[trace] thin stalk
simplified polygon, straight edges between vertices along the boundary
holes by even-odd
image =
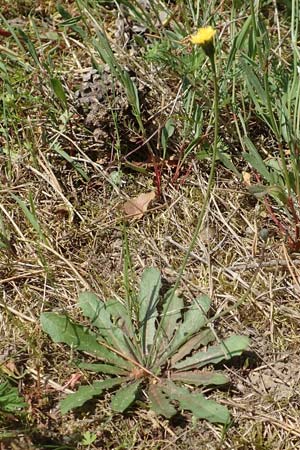
[[[217,155],[217,148],[219,128],[219,102],[218,81],[215,64],[214,55],[210,59],[213,73],[214,85],[214,114],[215,118],[214,127],[214,137],[212,157],[211,166],[208,183],[207,190],[194,233],[187,251],[184,258],[181,266],[179,272],[178,276],[173,288],[173,294],[178,289],[180,282],[188,261],[191,253],[193,250],[197,240],[200,230],[202,226],[206,211],[210,198],[214,182],[215,171]]]
[[[214,86],[214,138],[211,165],[206,194],[204,200],[198,219],[194,233],[182,263],[175,283],[172,290],[166,309],[167,312],[170,305],[179,286],[190,256],[193,250],[203,223],[203,222],[210,199],[215,179],[215,172],[217,156],[217,148],[219,132],[219,96],[218,79],[216,69],[214,54],[210,56],[210,60],[213,74]],[[158,327],[156,335],[159,339],[160,332],[166,320],[166,315],[164,315]],[[149,360],[153,356],[151,351]]]

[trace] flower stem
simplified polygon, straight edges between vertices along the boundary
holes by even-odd
[[[210,60],[213,74],[214,86],[214,138],[211,165],[207,188],[206,194],[204,200],[198,219],[194,233],[180,268],[179,273],[173,289],[174,294],[179,286],[181,279],[191,253],[193,250],[203,223],[204,218],[206,213],[206,210],[210,200],[212,189],[214,185],[217,154],[217,149],[219,130],[219,95],[218,80],[215,63],[214,55],[212,54],[209,58]]]
[[[185,255],[178,274],[176,281],[173,287],[165,310],[168,311],[170,305],[179,286],[188,261],[196,243],[199,233],[201,229],[206,212],[210,199],[215,179],[215,172],[217,156],[217,149],[219,130],[219,95],[218,80],[215,63],[214,52],[212,52],[209,56],[210,61],[213,74],[214,86],[214,139],[212,153],[212,159],[206,194],[204,200],[191,241]],[[160,321],[157,332],[158,341],[157,345],[159,349],[159,334],[165,322],[167,314],[165,314]],[[154,355],[150,354],[150,361],[153,356]]]

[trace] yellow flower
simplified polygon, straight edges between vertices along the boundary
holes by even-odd
[[[211,26],[207,26],[199,29],[198,30],[196,34],[191,36],[190,39],[191,43],[193,44],[205,46],[211,43],[216,32]]]

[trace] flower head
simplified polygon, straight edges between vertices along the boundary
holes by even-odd
[[[192,44],[205,46],[206,45],[212,42],[213,38],[216,33],[216,30],[215,30],[210,26],[209,26],[198,29],[196,34],[191,36],[190,39]]]
[[[192,44],[199,45],[202,47],[207,56],[211,59],[213,58],[215,49],[214,48],[213,38],[217,31],[210,26],[206,27],[200,28],[195,35],[190,36],[190,40]]]

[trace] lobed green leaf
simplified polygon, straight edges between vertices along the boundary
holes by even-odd
[[[82,362],[77,365],[80,369],[91,371],[96,373],[100,373],[114,375],[122,375],[127,376],[125,375],[129,372],[116,366],[108,365],[110,364],[92,363],[86,363]]]
[[[176,362],[182,360],[186,356],[190,355],[193,351],[197,350],[201,346],[205,346],[209,343],[215,340],[215,336],[210,328],[205,328],[199,332],[199,333],[192,337],[182,346],[179,349],[171,358],[171,366],[174,366]]]
[[[173,354],[195,334],[200,331],[205,324],[207,320],[206,314],[210,307],[211,301],[209,297],[204,295],[196,299],[185,314],[184,317],[183,322],[178,328],[170,345],[167,353],[168,357]]]
[[[224,340],[219,344],[214,346],[208,347],[207,351],[201,351],[196,353],[192,356],[182,361],[178,362],[174,365],[174,368],[179,369],[183,369],[200,368],[206,365],[211,364],[216,364],[225,359],[228,360],[234,357],[242,354],[249,346],[249,338],[245,336],[234,335]]]
[[[170,400],[164,391],[164,387],[160,384],[153,384],[149,386],[148,394],[150,402],[150,407],[157,415],[161,415],[169,419],[174,416],[177,412],[175,407],[170,403]]]
[[[71,410],[77,408],[81,406],[89,400],[96,396],[100,396],[104,391],[112,388],[122,383],[129,378],[123,377],[118,378],[112,378],[102,381],[97,381],[90,385],[80,387],[76,393],[70,394],[64,399],[60,402],[60,406],[61,414],[65,414]]]
[[[173,294],[173,289],[171,289],[165,294],[164,301],[162,313],[162,328],[161,332],[166,339],[170,341],[178,327],[181,321],[182,317],[182,310],[184,306],[183,300],[175,294]]]
[[[117,391],[117,392],[112,399],[111,404],[112,409],[115,411],[119,412],[123,412],[135,401],[140,385],[143,380],[141,379],[130,384],[125,386]]]
[[[115,326],[111,320],[110,312],[106,308],[105,303],[98,298],[94,293],[90,292],[83,292],[79,294],[79,304],[82,310],[83,314],[91,320],[91,324],[97,327],[101,336],[107,341],[109,345],[113,347],[117,350],[128,356],[133,356],[131,353],[130,348],[127,344],[124,335],[122,331],[119,327]]]
[[[207,420],[214,423],[228,424],[230,419],[229,413],[226,407],[220,405],[214,401],[206,399],[201,393],[191,393],[188,389],[175,385],[173,382],[169,381],[166,384],[164,391],[168,396],[170,400],[178,401],[181,409],[191,411],[196,418],[203,419]]]
[[[147,354],[154,341],[154,337],[156,329],[155,322],[157,315],[157,306],[159,299],[159,294],[161,286],[161,275],[159,270],[155,268],[146,268],[142,275],[138,297],[139,305],[139,316],[140,330],[143,352]]]
[[[170,377],[174,381],[178,381],[196,386],[203,386],[220,385],[227,384],[229,381],[228,377],[227,377],[221,373],[217,373],[213,371],[206,371],[194,370],[192,371],[185,371],[172,373]]]
[[[108,361],[109,363],[125,369],[132,369],[132,364],[117,355],[105,347],[98,343],[96,335],[90,333],[89,330],[80,325],[73,323],[67,316],[49,312],[45,313],[42,313],[40,319],[43,330],[51,337],[54,342],[58,342],[65,343],[79,350],[87,352],[97,357]]]

